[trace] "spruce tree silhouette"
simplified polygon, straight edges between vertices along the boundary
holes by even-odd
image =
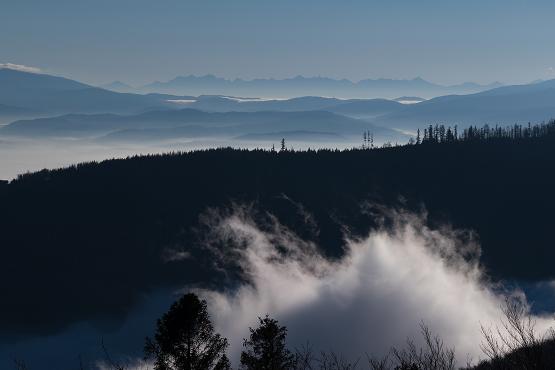
[[[154,370],[223,370],[230,369],[230,364],[225,352],[228,346],[227,339],[214,332],[213,326],[209,318],[206,301],[199,299],[193,292],[185,295],[172,305],[168,312],[164,314],[162,318],[158,320],[154,340],[147,337],[145,347],[145,359],[154,358]]]
[[[248,340],[244,339],[243,347],[245,348],[241,354],[241,368],[247,370],[278,370],[293,369],[295,365],[295,357],[286,347],[285,341],[287,333],[286,327],[279,325],[277,320],[272,319],[267,315],[263,319],[259,317],[260,325],[257,329],[249,328],[250,336]]]
[[[287,150],[286,147],[285,143],[285,139],[283,137],[281,140],[281,144],[280,151],[282,152]]]

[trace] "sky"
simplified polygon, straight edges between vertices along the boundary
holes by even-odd
[[[168,80],[178,75],[209,74],[230,78],[281,78],[299,75],[320,76],[358,80],[368,78],[413,78],[419,76],[437,83],[450,84],[464,81],[522,83],[538,79],[555,78],[555,50],[552,46],[555,31],[551,25],[555,7],[553,1],[501,0],[459,1],[445,0],[393,1],[357,0],[279,0],[205,0],[201,1],[179,0],[19,0],[2,2],[0,16],[0,63],[13,63],[37,67],[49,73],[60,74],[89,83],[100,84],[118,80],[135,85]]]

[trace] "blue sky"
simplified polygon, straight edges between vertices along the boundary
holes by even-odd
[[[419,76],[435,82],[448,84],[466,81],[519,83],[539,79],[555,78],[555,51],[552,18],[555,13],[555,1],[500,0],[462,1],[440,0],[401,1],[253,0],[216,1],[160,0],[19,0],[3,2],[0,13],[0,63],[12,63],[36,66],[48,72],[64,75],[91,83],[104,83],[116,80],[137,84],[170,79],[178,75],[209,73],[229,78],[286,77],[298,75],[358,79],[369,78],[413,78]]]

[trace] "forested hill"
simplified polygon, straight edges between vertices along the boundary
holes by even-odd
[[[0,244],[3,252],[0,261],[0,282],[6,313],[0,320],[0,325],[8,330],[25,326],[48,332],[65,323],[96,315],[119,315],[149,289],[192,281],[217,284],[219,275],[213,274],[196,244],[195,228],[200,214],[210,207],[228,207],[231,203],[250,204],[262,214],[267,210],[304,238],[314,240],[331,255],[340,255],[345,226],[354,233],[364,234],[374,224],[371,216],[361,213],[361,204],[366,200],[418,210],[425,205],[432,223],[450,222],[456,227],[470,228],[478,233],[483,249],[483,262],[496,277],[538,280],[554,278],[553,213],[555,206],[555,136],[546,132],[536,137],[459,140],[442,143],[426,140],[423,144],[367,150],[282,152],[223,149],[140,157],[84,164],[64,169],[28,174],[0,187]],[[163,260],[163,249],[176,246],[187,250],[196,258],[170,262]],[[317,225],[306,223],[305,211],[313,215]],[[41,302],[41,315],[32,314],[37,301]]]

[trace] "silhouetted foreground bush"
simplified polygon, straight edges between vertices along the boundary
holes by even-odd
[[[239,370],[353,370],[357,369],[382,370],[453,370],[457,369],[455,349],[446,346],[440,337],[433,334],[425,324],[421,322],[422,347],[409,338],[404,347],[393,347],[385,357],[379,358],[366,354],[364,360],[358,359],[354,361],[332,351],[316,354],[309,344],[291,351],[286,344],[287,328],[279,325],[278,321],[267,316],[260,318],[258,328],[249,328],[249,338],[243,339],[243,350],[240,357]],[[232,370],[231,364],[227,356],[228,341],[215,331],[209,317],[206,301],[199,299],[193,292],[183,295],[157,322],[154,338],[147,338],[144,350],[146,362],[151,361],[152,365],[143,365],[142,370]],[[476,365],[469,364],[458,369],[471,370],[546,370],[555,369],[555,334],[552,330],[542,335],[536,332],[535,323],[529,315],[526,305],[521,300],[507,299],[503,312],[505,316],[499,327],[491,328],[482,327],[483,337],[481,347],[487,358]],[[105,356],[103,369],[118,370],[130,370],[131,366],[113,359],[102,343]],[[24,361],[14,358],[15,370],[28,370]],[[89,369],[80,363],[80,370]]]
[[[493,370],[542,369],[555,369],[555,333],[552,328],[547,334],[539,335],[535,329],[535,323],[527,313],[526,306],[517,300],[507,300],[504,310],[504,320],[499,327],[493,329],[482,327],[483,338],[482,349],[489,359],[481,363],[472,369],[481,370],[489,369]]]
[[[533,369],[541,369],[550,370],[555,369],[555,339],[552,338],[544,340],[539,343],[529,347],[519,348],[499,358],[487,360],[470,369],[477,370],[510,370]]]
[[[293,351],[288,350],[286,343],[287,329],[275,320],[267,316],[259,319],[259,327],[250,329],[250,337],[244,340],[239,369],[244,370],[353,370],[358,369],[381,370],[453,370],[457,369],[455,349],[446,346],[439,336],[434,335],[424,323],[421,324],[423,346],[419,346],[409,339],[404,347],[400,348],[393,347],[388,355],[382,358],[378,358],[366,355],[364,359],[350,360],[332,351],[316,354],[309,344]],[[146,359],[154,357],[154,370],[199,370],[203,369],[230,370],[231,366],[225,352],[227,340],[214,332],[207,313],[205,301],[199,299],[196,295],[189,293],[184,296],[158,321],[155,341],[147,339],[145,350]],[[523,303],[517,300],[507,300],[501,326],[492,330],[483,328],[482,351],[489,359],[475,366],[469,364],[459,369],[474,370],[544,370],[555,369],[555,337],[552,332],[542,336],[538,335]],[[124,370],[125,366],[117,364],[110,360],[109,363],[113,370]]]

